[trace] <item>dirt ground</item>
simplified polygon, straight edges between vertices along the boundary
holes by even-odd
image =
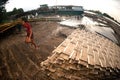
[[[0,40],[0,80],[53,80],[49,78],[46,73],[41,70],[41,68],[40,63],[45,60],[46,60],[48,56],[52,55],[52,51],[70,34],[74,29],[66,27],[64,27],[60,26],[57,22],[34,22],[32,23],[31,23],[34,34],[34,38],[36,43],[39,47],[38,50],[35,50],[34,47],[30,46],[30,45],[25,43],[24,41],[26,34],[24,29],[22,29],[22,32],[18,34],[15,33],[5,37],[2,37]]]

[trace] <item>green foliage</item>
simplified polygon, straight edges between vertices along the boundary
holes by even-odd
[[[98,14],[102,14],[103,13],[98,10],[89,10],[87,11],[93,12]]]
[[[100,15],[105,16],[113,20],[119,24],[120,24],[120,22],[118,22],[118,21],[113,18],[115,17],[111,17],[109,14],[100,12],[101,11],[89,10],[88,11],[96,13]]]
[[[6,14],[5,5],[6,4],[8,0],[0,0],[0,23],[6,18]]]
[[[0,0],[0,6],[1,6],[5,4],[7,4],[5,3],[9,0]]]
[[[7,14],[8,18],[13,19],[17,18],[17,14],[18,15],[24,12],[25,11],[21,8],[17,9],[18,8],[14,8],[13,11],[7,12]]]
[[[8,0],[0,0],[0,23],[1,23],[7,20],[12,16],[14,15],[14,16],[18,14],[25,12],[24,11],[22,8],[18,9],[14,8],[13,11],[9,12],[6,12],[5,5],[6,4]]]
[[[15,7],[11,13],[11,15],[19,14],[24,12],[25,11],[21,8],[18,9],[16,8]]]
[[[18,13],[23,13],[25,11],[21,8],[19,8],[18,11]]]
[[[106,13],[103,13],[103,15],[113,20],[115,19]]]

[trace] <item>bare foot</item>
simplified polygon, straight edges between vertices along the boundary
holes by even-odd
[[[39,48],[39,46],[36,46],[35,49],[38,50]]]

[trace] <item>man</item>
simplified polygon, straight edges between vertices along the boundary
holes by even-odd
[[[34,45],[35,49],[37,49],[38,48],[35,43],[33,39],[33,32],[30,24],[27,20],[26,18],[22,18],[22,24],[24,28],[25,26],[27,34],[25,41],[27,43],[32,43],[30,44]]]

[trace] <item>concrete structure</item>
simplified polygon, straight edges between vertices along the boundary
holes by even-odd
[[[38,13],[42,15],[52,15],[50,14],[54,15],[52,14],[56,15],[54,14],[59,15],[80,15],[84,13],[84,10],[82,6],[76,6],[70,5],[66,6],[64,5],[50,6],[50,7],[42,5],[44,6],[42,8],[41,6],[38,10]]]

